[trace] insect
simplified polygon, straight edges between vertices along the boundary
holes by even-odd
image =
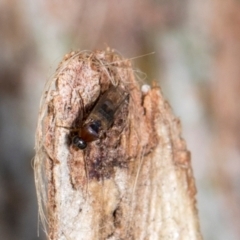
[[[101,96],[93,109],[87,118],[85,122],[78,132],[77,135],[72,138],[72,144],[78,148],[83,150],[87,147],[88,143],[99,139],[102,131],[105,131],[110,128],[114,120],[115,114],[126,98],[127,98],[128,94],[124,91],[119,88],[112,86]]]

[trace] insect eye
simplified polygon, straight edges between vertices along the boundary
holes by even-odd
[[[77,136],[75,136],[72,141],[73,145],[80,149],[82,149],[82,150],[86,148],[87,146],[87,144],[84,140]]]

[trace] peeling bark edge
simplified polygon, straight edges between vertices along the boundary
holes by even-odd
[[[34,163],[35,177],[40,216],[49,239],[201,239],[195,200],[196,189],[191,167],[190,154],[187,150],[185,142],[181,137],[180,121],[174,117],[168,104],[163,98],[159,88],[154,86],[145,92],[141,91],[135,78],[131,63],[109,49],[105,51],[86,52],[75,52],[68,54],[60,64],[55,77],[47,82],[40,106],[39,118],[36,136],[36,155]],[[105,137],[96,142],[92,143],[86,151],[77,151],[68,143],[68,138],[73,122],[77,120],[80,127],[86,119],[86,110],[91,108],[100,96],[111,85],[119,87],[130,94],[129,102],[125,103],[111,128],[105,133]],[[99,178],[90,179],[89,163],[93,164],[94,170],[104,174]]]

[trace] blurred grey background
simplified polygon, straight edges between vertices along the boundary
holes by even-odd
[[[205,240],[235,240],[240,238],[240,108],[240,1],[234,0],[223,1],[213,0],[144,0],[140,1],[134,0],[80,0],[76,1],[52,0],[0,0],[0,153],[0,239],[13,240],[28,240],[37,239],[37,208],[32,165],[32,159],[34,155],[34,138],[40,98],[45,81],[51,77],[64,54],[72,50],[85,50],[104,49],[108,46],[118,50],[123,56],[130,58],[153,52],[156,54],[134,59],[134,68],[146,72],[146,82],[157,80],[161,86],[164,94],[172,106],[175,113],[182,121],[183,135],[192,154],[192,162],[198,190],[197,199],[202,233]],[[40,239],[44,239],[44,234],[40,233]]]

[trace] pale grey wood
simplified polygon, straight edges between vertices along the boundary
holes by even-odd
[[[49,239],[67,240],[124,239],[201,239],[195,197],[196,190],[191,166],[190,155],[182,138],[179,120],[175,118],[169,106],[162,96],[160,89],[156,86],[140,88],[129,61],[123,59],[109,49],[105,51],[87,52],[78,52],[67,55],[59,67],[54,78],[49,80],[41,102],[36,139],[35,178],[39,204],[39,212]],[[129,98],[122,106],[118,118],[123,120],[122,132],[112,137],[117,145],[109,148],[101,150],[101,155],[105,151],[109,151],[107,156],[113,156],[117,158],[110,163],[119,163],[108,169],[107,165],[101,168],[99,180],[92,175],[90,164],[99,153],[99,149],[105,140],[91,143],[89,149],[93,152],[92,158],[86,158],[86,150],[75,150],[68,141],[69,132],[73,122],[79,114],[83,124],[84,120],[85,108],[97,100],[101,90],[107,89],[109,85],[114,85],[129,93]],[[119,129],[114,125],[109,131],[107,138],[111,139],[110,134]],[[106,159],[100,164],[104,165],[108,159]]]

